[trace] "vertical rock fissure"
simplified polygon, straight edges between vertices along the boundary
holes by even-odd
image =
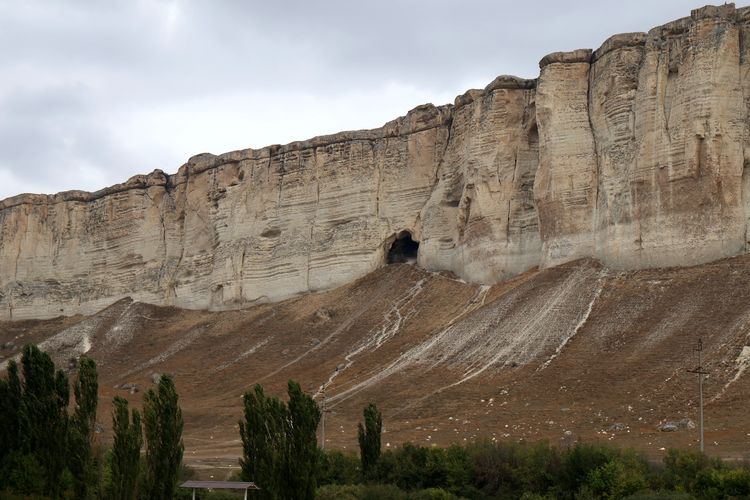
[[[186,243],[186,226],[188,205],[189,187],[191,179],[190,165],[185,170],[185,178],[182,207],[177,207],[175,208],[181,212],[179,217],[180,227],[180,254],[169,279],[169,285],[173,299],[177,300],[177,275],[178,275],[184,258]]]
[[[148,187],[145,192],[146,197],[150,200],[152,204],[158,211],[159,219],[161,230],[162,256],[162,262],[160,267],[159,278],[157,286],[161,290],[161,282],[168,266],[167,257],[166,226],[162,209],[156,202],[150,193]]]
[[[239,276],[238,293],[238,301],[241,303],[245,301],[244,296],[244,270],[245,266],[246,246],[246,242],[243,242],[241,257],[240,262]]]
[[[18,282],[18,276],[19,262],[22,251],[21,240],[19,239],[17,240],[16,249],[14,263],[14,281]]]
[[[376,220],[380,220],[380,205],[381,193],[382,171],[382,162],[375,159],[374,148],[372,141],[369,141],[371,152],[371,156],[376,163],[376,191],[375,208],[375,212]]]
[[[315,206],[309,232],[309,240],[307,256],[307,262],[306,285],[308,291],[311,291],[311,279],[310,281],[312,256],[314,241],[314,232],[320,205],[320,187],[319,168],[317,156],[315,152],[313,157],[314,165],[314,180],[316,187],[316,199]]]
[[[451,115],[446,121],[445,126],[447,130],[446,138],[437,165],[435,172],[432,189],[434,190],[439,184],[440,171],[441,172],[445,165],[446,153],[449,147],[451,140],[452,136],[453,118],[452,114],[453,110],[451,107],[450,111]]]
[[[602,176],[601,173],[601,164],[599,150],[594,124],[592,117],[592,90],[593,84],[592,80],[594,75],[593,68],[593,55],[589,65],[588,76],[587,101],[586,106],[589,129],[591,135],[593,147],[593,154],[595,166],[595,180],[592,184],[593,189],[595,189],[593,210],[591,226],[592,235],[593,253],[597,254],[597,243],[596,238],[597,230],[600,226],[599,215],[599,196],[601,189]]]
[[[506,247],[510,246],[511,234],[511,209],[512,205],[513,195],[508,197],[506,213],[506,232],[505,245]],[[512,193],[516,193],[516,180],[518,172],[518,149],[516,149],[514,153],[514,165],[511,182],[511,187]]]
[[[748,244],[748,224],[750,220],[750,214],[748,210],[748,195],[747,191],[748,187],[750,163],[748,160],[748,136],[750,136],[750,123],[748,120],[750,117],[750,102],[745,90],[745,71],[743,71],[743,67],[747,61],[745,57],[745,30],[742,25],[738,31],[739,55],[739,87],[743,102],[745,105],[744,135],[745,139],[740,145],[743,162],[743,166],[740,181],[740,201],[743,212],[744,224],[744,251],[747,252],[750,248]]]
[[[670,120],[672,108],[672,104],[674,89],[676,83],[677,73],[677,69],[672,67],[669,54],[662,56],[668,58],[666,66],[666,78],[663,77],[664,72],[662,60],[660,56],[657,63],[657,78],[660,83],[659,88],[663,89],[662,102],[663,125],[668,142],[671,144],[672,140],[670,126]]]
[[[451,115],[446,120],[444,126],[447,130],[445,142],[442,146],[442,150],[439,157],[436,162],[436,167],[434,171],[433,181],[430,192],[433,194],[440,184],[440,174],[445,165],[446,152],[448,150],[452,135],[453,119],[453,108],[451,107],[448,111]],[[428,195],[417,214],[417,219],[422,220],[426,208],[430,201],[430,197]],[[441,134],[435,134],[435,145],[438,146],[438,141]],[[425,240],[424,235],[420,239]]]

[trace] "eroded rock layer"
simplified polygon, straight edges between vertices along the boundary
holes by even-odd
[[[159,171],[95,193],[69,192],[53,195],[20,195],[0,202],[0,318],[21,319],[94,312],[124,296],[151,303],[199,309],[225,309],[343,285],[383,265],[392,241],[406,231],[419,243],[418,263],[429,270],[450,270],[469,282],[493,283],[536,266],[547,267],[583,257],[599,258],[607,267],[627,269],[695,264],[745,252],[750,214],[750,182],[744,168],[750,164],[748,109],[750,102],[750,9],[727,5],[697,9],[690,16],[647,32],[613,36],[599,49],[550,54],[541,60],[538,80],[499,77],[483,90],[470,90],[451,105],[419,107],[378,129],[337,134],[282,146],[193,157],[172,176]]]

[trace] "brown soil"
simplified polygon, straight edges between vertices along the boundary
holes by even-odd
[[[18,354],[23,343],[44,341],[60,366],[67,366],[70,358],[85,350],[98,361],[100,373],[102,440],[109,439],[111,398],[120,393],[138,406],[154,372],[174,374],[185,419],[186,462],[216,477],[227,475],[241,454],[237,423],[242,413],[241,394],[259,382],[271,393],[283,395],[287,379],[297,380],[326,407],[326,447],[356,448],[356,426],[364,405],[373,400],[384,412],[384,447],[394,447],[406,441],[439,446],[482,439],[570,442],[578,438],[640,448],[656,459],[666,447],[697,447],[697,428],[664,433],[656,429],[661,422],[690,418],[697,423],[697,379],[686,371],[697,366],[696,342],[702,337],[704,366],[710,374],[706,382],[706,450],[711,454],[739,459],[750,451],[750,379],[737,359],[743,347],[750,344],[750,255],[690,268],[621,272],[603,269],[597,262],[585,260],[550,269],[530,272],[493,287],[481,287],[404,264],[388,266],[349,285],[333,290],[238,311],[210,312],[164,308],[123,300],[93,316],[0,323],[0,346],[10,341],[16,345],[0,351],[3,360]],[[121,384],[136,383],[140,392],[131,395]]]

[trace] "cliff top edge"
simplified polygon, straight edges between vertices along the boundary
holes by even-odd
[[[373,141],[409,135],[449,124],[454,111],[498,90],[531,90],[535,88],[538,79],[528,79],[507,75],[500,75],[483,89],[471,89],[455,98],[454,103],[436,106],[430,103],[417,106],[402,116],[390,121],[378,128],[348,131],[314,137],[308,140],[296,141],[283,145],[271,145],[258,149],[251,148],[227,152],[219,155],[201,153],[193,156],[174,173],[170,175],[158,169],[148,174],[136,174],[124,182],[95,191],[70,190],[52,194],[39,194],[23,193],[0,200],[0,211],[24,204],[40,205],[72,201],[89,202],[103,197],[133,189],[142,189],[154,186],[175,186],[185,182],[188,177],[224,165],[245,160],[262,160],[278,155],[308,149],[355,141]],[[539,62],[540,69],[555,63],[594,63],[606,54],[615,50],[646,44],[649,39],[663,39],[679,35],[685,32],[695,23],[705,20],[718,20],[728,22],[750,23],[750,6],[736,8],[734,2],[721,5],[708,5],[692,10],[690,15],[653,28],[647,32],[621,33],[607,38],[597,50],[583,49],[547,54]]]

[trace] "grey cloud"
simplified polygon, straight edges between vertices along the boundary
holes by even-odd
[[[14,177],[34,184],[54,185],[56,179],[75,174],[83,168],[103,169],[116,167],[122,158],[122,151],[97,119],[97,111],[88,98],[88,91],[84,85],[79,84],[33,90],[19,89],[4,96],[0,104],[0,166],[13,169]]]
[[[639,1],[558,1],[418,0],[363,2],[336,0],[252,1],[136,0],[45,2],[34,0],[18,2],[0,0],[0,129],[0,168],[11,169],[17,179],[48,178],[52,189],[84,187],[100,178],[113,183],[138,172],[145,165],[172,170],[195,151],[183,146],[191,141],[167,132],[141,145],[137,117],[183,110],[194,124],[205,123],[206,135],[221,122],[221,108],[209,116],[205,112],[212,102],[226,102],[226,96],[267,94],[283,100],[284,94],[300,93],[317,102],[333,101],[343,96],[365,96],[355,105],[363,120],[357,123],[341,122],[341,128],[381,125],[365,119],[383,106],[370,96],[382,94],[389,82],[424,91],[423,103],[437,96],[461,94],[469,83],[482,86],[500,73],[536,77],[539,59],[548,52],[596,46],[616,32],[641,31],[687,14],[698,5],[683,0]],[[320,116],[302,114],[290,121],[290,110],[279,106],[278,119],[308,131]],[[244,114],[226,127],[248,127],[258,101],[246,100]],[[76,173],[89,169],[90,178],[77,180]],[[197,101],[204,112],[189,115]],[[217,147],[242,148],[251,144],[222,145]],[[0,197],[12,194],[0,187]]]

